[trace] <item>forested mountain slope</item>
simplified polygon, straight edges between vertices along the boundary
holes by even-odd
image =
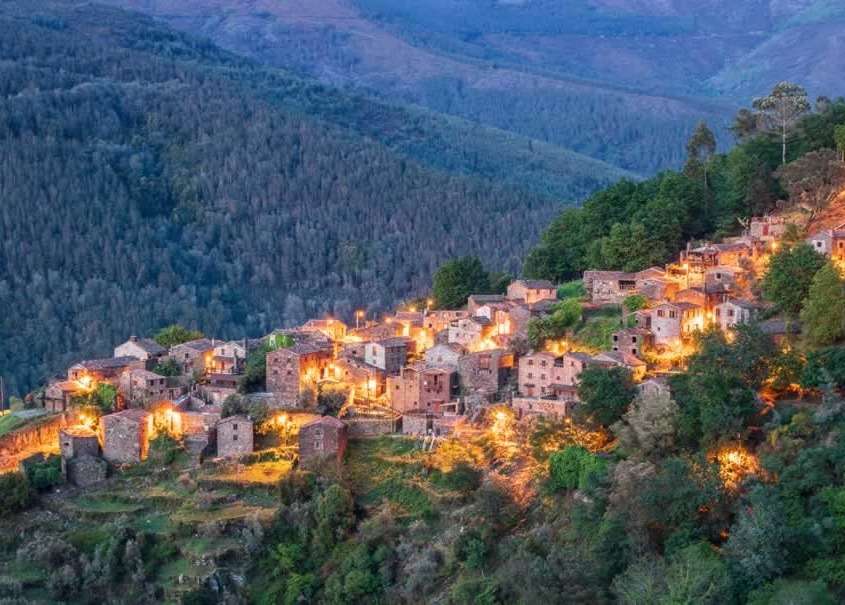
[[[104,0],[110,3],[145,10],[184,30],[203,33],[227,48],[274,65],[289,67],[334,84],[347,84],[551,142],[644,174],[682,164],[683,143],[697,121],[706,119],[726,143],[731,140],[726,130],[734,107],[768,91],[774,83],[783,79],[803,82],[813,95],[842,93],[845,7],[833,0],[553,0],[421,0],[413,3],[384,0]]]
[[[410,156],[444,156],[452,144],[456,173],[472,170],[456,142],[427,138],[428,117],[408,124],[399,110],[343,96],[274,71],[268,71],[142,17],[109,8],[40,0],[30,3],[0,2],[0,306],[0,368],[12,392],[21,392],[76,358],[109,353],[116,341],[176,320],[224,337],[240,337],[327,312],[347,312],[359,305],[383,305],[427,287],[432,269],[447,257],[472,252],[482,256],[491,268],[516,270],[523,254],[561,203],[555,199],[433,169]],[[385,128],[362,133],[366,117]]]

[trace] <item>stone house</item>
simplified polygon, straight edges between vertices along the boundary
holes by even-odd
[[[298,439],[300,464],[305,468],[314,468],[329,460],[334,460],[339,464],[342,460],[347,446],[348,436],[348,430],[346,424],[334,417],[324,416],[303,425],[300,429]]]
[[[443,330],[448,329],[449,324],[454,321],[468,317],[470,313],[466,310],[461,309],[459,310],[435,310],[427,312],[423,319],[423,327],[435,333],[441,332]]]
[[[331,363],[327,371],[327,378],[355,388],[358,395],[363,395],[367,400],[378,398],[385,392],[386,373],[381,369],[354,358],[340,358]]]
[[[59,434],[59,446],[61,454],[61,469],[63,477],[70,483],[82,487],[95,484],[105,479],[107,473],[106,462],[100,458],[100,447],[97,433],[88,427],[82,426],[74,426],[62,429]]]
[[[718,262],[717,266],[728,266],[741,267],[753,260],[755,253],[755,249],[746,242],[738,241],[733,242],[724,242],[713,245],[718,251]]]
[[[612,350],[618,352],[625,352],[635,356],[640,357],[646,352],[652,349],[654,345],[654,336],[650,330],[642,328],[627,328],[615,332],[612,336]]]
[[[175,345],[169,349],[169,357],[174,360],[181,366],[183,373],[188,374],[192,372],[204,373],[212,366],[214,351],[216,345],[215,341],[202,338]]]
[[[114,358],[131,357],[144,361],[147,369],[151,369],[167,354],[167,350],[152,339],[140,338],[136,336],[132,336],[124,343],[117,346],[114,350]]]
[[[312,319],[303,324],[299,329],[304,332],[318,332],[333,341],[342,341],[346,337],[348,330],[348,326],[341,320],[330,318],[325,319]]]
[[[748,234],[752,237],[764,241],[778,241],[785,235],[787,224],[783,218],[771,216],[764,216],[762,217],[752,217],[749,223]]]
[[[435,414],[440,414],[444,406],[456,396],[457,376],[455,371],[447,369],[426,367],[422,364],[404,367],[399,376],[387,378],[387,391],[391,408],[402,414],[413,411],[422,411]]]
[[[656,397],[671,396],[671,390],[667,381],[662,378],[650,378],[639,383],[637,386],[638,393],[640,397]]]
[[[473,294],[468,297],[467,307],[468,315],[469,316],[475,315],[478,309],[482,306],[489,304],[505,303],[507,296],[499,294]]]
[[[541,316],[552,310],[545,307],[545,303],[556,304],[556,300],[545,299],[529,305],[524,303],[511,301],[504,303],[490,304],[482,306],[477,310],[475,316],[485,318],[490,321],[490,326],[485,334],[500,345],[506,346],[511,338],[526,335],[529,321],[534,317]]]
[[[813,234],[808,238],[808,242],[815,251],[826,256],[836,261],[845,262],[845,223],[834,228],[822,230]]]
[[[316,390],[317,384],[326,377],[326,371],[332,361],[333,353],[333,347],[329,344],[309,342],[295,344],[288,348],[279,349],[268,353],[266,359],[266,381],[268,390],[274,394],[279,403],[290,406],[297,404],[301,393],[306,389]]]
[[[427,350],[424,354],[425,363],[429,366],[457,370],[459,359],[463,356],[467,354],[466,348],[456,343],[438,344]]]
[[[665,345],[674,344],[689,337],[695,332],[705,329],[705,316],[704,309],[698,305],[686,302],[678,302],[672,303],[666,302],[651,309],[651,330],[654,335],[655,345]]]
[[[637,382],[643,379],[647,371],[647,367],[646,363],[634,355],[625,351],[608,351],[597,354],[593,359],[595,363],[610,366],[615,366],[622,367],[628,370],[631,374],[632,379]]]
[[[101,421],[103,448],[103,457],[108,461],[115,464],[137,463],[145,459],[148,451],[149,437],[153,432],[153,417],[149,412],[139,409],[129,409],[103,416]]]
[[[566,370],[562,359],[549,352],[541,351],[539,352],[532,352],[519,358],[518,365],[518,392],[525,397],[539,397],[549,395],[552,385],[566,385]]]
[[[388,375],[397,375],[407,362],[408,356],[413,349],[412,347],[413,341],[408,338],[400,336],[367,343],[365,349],[365,362],[384,371]]]
[[[221,405],[230,396],[238,393],[239,376],[235,374],[218,374],[209,374],[203,381],[196,385],[196,392],[207,404],[214,405]]]
[[[494,349],[470,353],[461,357],[458,362],[458,370],[460,385],[464,392],[476,392],[487,396],[495,394],[506,382],[514,366],[514,357],[512,353],[502,349]]]
[[[213,374],[239,374],[243,372],[245,365],[247,356],[252,347],[248,341],[245,339],[225,342],[219,342],[215,344],[210,361],[206,366],[206,372]]]
[[[579,381],[580,374],[588,367],[594,363],[593,357],[587,353],[579,352],[568,352],[563,355],[562,360],[564,371],[562,376],[563,380],[563,385],[568,386],[577,386]]]
[[[237,415],[221,419],[217,424],[216,433],[217,453],[218,457],[238,457],[252,453],[254,445],[254,425],[252,420],[245,416]]]
[[[512,399],[511,406],[519,419],[530,417],[542,417],[557,420],[561,420],[569,416],[572,410],[577,403],[577,399],[548,399],[524,397],[520,397]]]
[[[651,303],[657,303],[669,300],[674,300],[680,288],[679,282],[668,277],[650,277],[637,280],[637,293],[645,297]]]
[[[448,342],[458,344],[471,349],[476,346],[491,335],[492,331],[492,323],[490,319],[483,316],[474,315],[470,317],[457,320],[451,323],[448,329]]]
[[[637,293],[637,274],[619,271],[585,271],[583,275],[583,284],[591,302],[595,304],[619,304],[628,296]]]
[[[89,381],[94,382],[108,382],[116,385],[121,374],[130,369],[144,369],[145,362],[134,357],[117,357],[113,358],[86,360],[73,365],[68,370],[67,377],[68,381],[85,383]]]
[[[99,456],[100,448],[98,436],[95,431],[85,426],[79,425],[62,428],[59,433],[59,448],[63,460],[67,460],[84,455]]]
[[[725,286],[726,290],[735,291],[746,287],[748,282],[748,272],[741,268],[723,265],[720,265],[706,270],[705,275],[705,290],[710,291],[715,290],[717,286]]]
[[[178,389],[168,389],[167,378],[145,369],[133,369],[126,370],[119,378],[118,387],[119,391],[126,401],[141,405],[157,401],[173,398],[174,393],[178,394]]]
[[[750,323],[759,313],[761,306],[755,302],[739,299],[730,299],[725,302],[720,304],[715,307],[713,313],[714,321],[719,328],[723,331],[727,331],[737,325]]]
[[[673,301],[676,303],[689,303],[704,308],[708,308],[708,298],[706,293],[704,287],[690,287],[679,291]]]
[[[508,285],[507,291],[507,298],[510,300],[520,300],[530,305],[542,300],[557,300],[557,291],[554,285],[550,281],[544,280],[517,280]]]
[[[71,408],[72,398],[80,391],[78,382],[73,381],[54,381],[46,387],[44,395],[44,408],[54,413],[63,412]]]

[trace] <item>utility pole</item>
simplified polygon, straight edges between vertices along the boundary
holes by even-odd
[[[0,411],[3,411],[7,409],[6,404],[5,388],[5,384],[3,376],[0,376]]]

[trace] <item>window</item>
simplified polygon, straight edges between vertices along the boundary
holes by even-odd
[[[237,423],[233,423],[232,427],[233,429],[233,431],[237,431],[238,427],[238,425]]]
[[[232,441],[238,441],[238,436],[237,434],[233,434],[232,437]]]
[[[663,318],[665,315],[663,310],[662,309],[657,311],[657,316],[661,318]]]
[[[528,359],[527,364],[529,366],[533,366],[534,364],[534,363],[533,359]]]
[[[632,336],[631,338],[631,342],[634,343],[638,342],[637,341],[637,336]]]
[[[314,449],[317,450],[322,450],[323,448],[323,444],[321,440],[315,440],[314,443]]]
[[[528,379],[532,379],[533,377],[533,373],[529,372],[527,375]]]

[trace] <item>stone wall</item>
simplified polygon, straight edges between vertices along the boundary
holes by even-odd
[[[351,439],[359,439],[374,438],[386,434],[390,434],[398,431],[399,418],[352,417],[342,419],[348,425],[348,437]]]
[[[75,415],[68,413],[35,419],[31,425],[25,426],[0,437],[0,471],[9,470],[16,468],[20,459],[39,451],[57,451],[59,440],[59,433],[61,429],[76,421]]]

